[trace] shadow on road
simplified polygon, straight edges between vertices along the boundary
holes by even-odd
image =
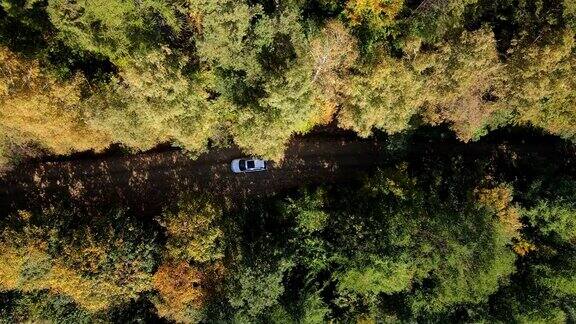
[[[181,192],[209,193],[231,203],[251,197],[259,197],[306,184],[344,182],[358,178],[360,173],[386,163],[385,151],[378,141],[325,136],[320,138],[301,138],[292,142],[288,147],[284,161],[277,163],[271,163],[268,171],[248,174],[233,174],[229,168],[232,159],[244,156],[238,148],[219,149],[192,159],[181,151],[174,150],[125,156],[104,157],[65,161],[28,163],[21,165],[0,180],[0,200],[4,208],[15,209],[25,208],[32,202],[44,206],[59,201],[70,201],[81,206],[104,207],[108,205],[122,204],[144,212],[156,211],[167,203],[173,202]]]
[[[401,159],[408,159],[414,166],[428,169],[458,156],[471,161],[482,159],[500,169],[508,168],[511,174],[523,172],[532,167],[533,172],[538,172],[551,163],[557,163],[563,172],[574,171],[575,146],[552,136],[523,136],[516,137],[505,132],[496,132],[477,142],[465,144],[456,140],[453,136],[413,136],[404,143],[404,156],[395,156],[395,150],[390,150],[390,143],[382,139],[362,139],[336,133],[330,135],[297,137],[288,145],[284,161],[278,164],[272,163],[268,171],[248,174],[232,174],[229,164],[232,159],[244,156],[238,148],[218,149],[192,159],[181,151],[173,149],[125,156],[98,156],[73,160],[45,162],[40,161],[23,164],[0,179],[0,210],[28,209],[32,206],[45,207],[60,201],[67,201],[76,205],[96,208],[120,205],[130,208],[137,212],[154,214],[168,204],[175,202],[181,192],[209,193],[229,204],[233,204],[250,198],[270,195],[297,187],[312,184],[346,183],[359,179],[376,168],[390,165]]]

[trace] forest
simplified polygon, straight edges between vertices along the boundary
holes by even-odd
[[[576,323],[576,0],[0,0],[0,323],[31,322],[78,323],[437,323]],[[20,190],[45,190],[41,173],[30,174],[30,183],[19,185],[15,179],[35,162],[49,169],[61,161],[86,166],[91,159],[124,158],[144,159],[160,152],[180,152],[191,161],[232,148],[275,164],[277,176],[293,157],[295,144],[331,136],[342,131],[354,143],[375,143],[382,155],[345,157],[357,169],[343,181],[314,169],[286,172],[285,179],[316,173],[331,180],[278,185],[262,195],[235,196],[215,185],[228,179],[203,167],[205,187],[193,189],[177,184],[158,199],[124,197],[122,189],[99,185],[119,199],[95,203],[99,193],[82,184],[76,171],[64,176],[75,187],[62,194],[11,194]],[[144,176],[126,181],[136,191],[157,180]],[[111,177],[121,178],[119,166],[100,169]],[[137,208],[144,201],[155,208]],[[246,175],[247,183],[259,175]]]

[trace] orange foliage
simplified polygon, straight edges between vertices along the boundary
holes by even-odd
[[[225,270],[221,263],[216,263],[212,265],[199,268],[190,266],[186,261],[176,262],[172,260],[166,262],[160,266],[154,276],[154,288],[159,292],[160,298],[154,301],[155,307],[160,315],[178,322],[198,322],[202,307],[210,297],[215,295],[221,286]]]
[[[168,262],[160,266],[153,279],[154,285],[162,297],[167,309],[175,310],[184,308],[189,305],[199,308],[203,305],[205,297],[205,293],[203,288],[203,284],[205,279],[203,273],[197,269],[192,267],[186,262],[182,262],[175,264]]]
[[[532,251],[534,251],[537,249],[535,245],[523,239],[520,239],[519,241],[515,243],[513,247],[513,251],[517,254],[521,256],[525,256],[527,254]]]

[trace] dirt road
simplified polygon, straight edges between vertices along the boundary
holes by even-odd
[[[181,192],[211,193],[227,201],[242,200],[246,198],[267,195],[308,184],[321,183],[343,183],[357,179],[364,173],[377,167],[390,165],[395,157],[383,140],[371,139],[361,139],[345,134],[333,134],[295,138],[287,148],[285,160],[282,164],[272,164],[269,170],[261,173],[243,174],[233,174],[229,168],[230,160],[244,155],[237,148],[217,149],[194,160],[177,150],[121,156],[104,156],[65,161],[27,163],[20,166],[0,179],[0,210],[27,208],[31,204],[46,206],[58,201],[69,201],[75,204],[98,207],[119,204],[144,212],[155,212],[167,203],[173,202]],[[562,141],[537,138],[533,140],[511,143],[496,135],[478,142],[466,144],[453,140],[431,142],[427,139],[420,138],[408,144],[410,160],[421,160],[450,159],[457,155],[464,156],[472,160],[476,157],[498,156],[507,163],[517,163],[517,156],[522,154],[524,163],[547,165],[551,161],[566,163],[564,169],[573,167],[572,163],[576,158],[574,146],[567,147]]]
[[[218,149],[193,160],[181,151],[175,150],[118,157],[105,157],[68,161],[31,163],[20,166],[0,180],[0,204],[12,204],[17,208],[33,201],[44,206],[64,198],[78,204],[101,205],[124,203],[146,210],[160,206],[176,197],[178,193],[189,191],[210,193],[228,199],[243,199],[247,197],[268,195],[277,191],[302,185],[321,182],[343,182],[357,178],[360,172],[386,163],[385,153],[378,141],[372,140],[351,139],[346,136],[317,138],[301,138],[288,146],[285,159],[281,164],[271,163],[269,170],[265,172],[246,174],[233,174],[230,170],[230,160],[244,156],[238,148]]]

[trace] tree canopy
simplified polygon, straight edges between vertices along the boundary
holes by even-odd
[[[197,154],[214,145],[237,144],[248,153],[280,161],[285,147],[291,136],[308,132],[315,126],[335,121],[365,137],[377,128],[393,135],[426,124],[449,124],[463,141],[474,140],[503,125],[531,125],[568,139],[574,139],[574,6],[572,1],[466,1],[325,1],[176,1],[154,0],[141,1],[109,0],[101,2],[57,0],[41,1],[1,1],[2,99],[2,155],[4,161],[44,153],[64,153],[103,149],[115,142],[133,150],[145,150],[166,142]]]
[[[344,183],[298,184],[289,190],[258,193],[239,202],[195,189],[175,194],[151,211],[119,203],[98,205],[89,199],[78,204],[69,191],[54,199],[33,173],[23,187],[41,186],[39,196],[20,194],[17,201],[0,201],[0,322],[122,323],[126,322],[245,323],[447,322],[559,323],[576,321],[576,183],[572,150],[576,137],[576,0],[0,0],[0,175],[31,160],[59,160],[76,153],[127,153],[175,147],[194,159],[218,147],[272,161],[279,168],[291,139],[313,132],[342,132],[344,137],[370,137],[386,151],[386,157],[341,155],[354,168],[358,159],[386,159],[386,167],[357,170]],[[566,152],[541,160],[520,149],[510,151],[507,140],[485,156],[469,143],[487,138],[490,146],[506,126],[510,139],[518,129],[535,129],[543,139],[538,150],[547,151],[546,141],[561,141]],[[213,171],[225,167],[220,155],[216,166],[201,169],[203,181],[235,182]],[[346,173],[324,160],[322,172]],[[6,180],[0,199],[14,190]],[[448,146],[458,147],[460,154],[440,152]],[[435,134],[444,139],[439,150],[433,143]],[[279,181],[271,171],[267,182]],[[289,174],[298,182],[300,171]],[[110,176],[123,177],[113,169]]]

